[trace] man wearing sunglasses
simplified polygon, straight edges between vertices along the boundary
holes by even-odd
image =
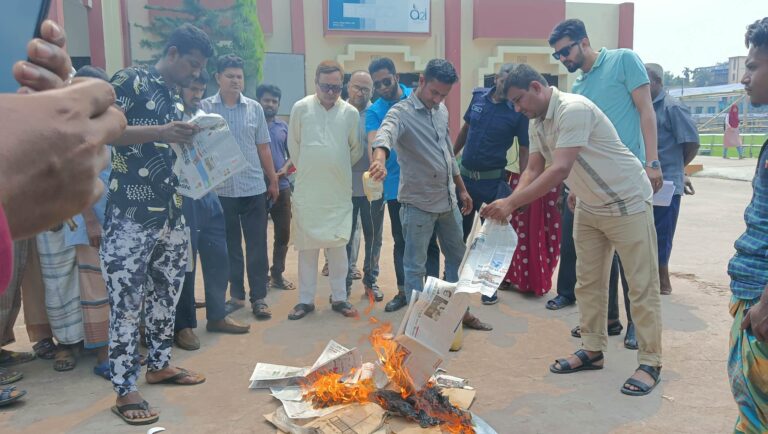
[[[367,110],[365,123],[369,143],[373,143],[376,133],[390,108],[398,102],[411,96],[412,90],[399,82],[399,77],[393,61],[385,56],[373,61],[369,66],[369,71],[373,79],[374,90],[379,97]],[[387,208],[390,219],[391,232],[394,243],[393,255],[398,292],[393,299],[386,304],[385,311],[390,312],[396,311],[407,305],[404,287],[404,281],[403,260],[405,248],[405,242],[400,217],[400,210],[401,206],[397,199],[400,171],[396,151],[392,148],[386,162],[387,175],[384,181],[384,198],[387,202]],[[436,236],[434,232],[427,249],[426,272],[427,276],[438,277],[440,265],[440,250],[437,244]]]
[[[294,105],[291,111],[288,135],[288,151],[297,170],[296,181],[292,204],[293,241],[298,252],[299,301],[287,317],[291,320],[298,320],[315,310],[314,300],[317,288],[319,250],[324,248],[328,259],[332,309],[347,317],[358,317],[358,311],[348,302],[345,283],[349,267],[346,249],[352,229],[352,166],[361,158],[363,150],[358,130],[359,126],[359,114],[355,107],[340,99],[344,75],[341,65],[334,61],[326,60],[318,65],[315,75],[316,93],[303,98]]]
[[[582,74],[573,85],[573,93],[582,95],[591,100],[608,118],[616,129],[621,141],[641,161],[655,193],[663,184],[661,165],[658,159],[656,118],[650,91],[650,82],[644,65],[637,54],[627,49],[610,50],[603,48],[597,52],[592,48],[583,21],[576,19],[570,19],[562,22],[554,28],[548,42],[554,50],[553,57],[561,62],[571,72],[581,69]],[[563,229],[561,245],[561,263],[558,278],[558,296],[548,302],[547,308],[554,310],[575,303],[576,257],[572,236],[573,215],[566,205],[563,209]],[[610,335],[619,335],[623,328],[619,321],[618,294],[619,273],[622,278],[628,324],[624,345],[629,349],[638,349],[628,298],[629,289],[619,261],[615,256],[610,275],[608,330]],[[570,333],[577,338],[580,334],[578,327]]]

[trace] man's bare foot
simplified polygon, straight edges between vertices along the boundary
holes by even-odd
[[[659,266],[660,290],[660,295],[667,295],[671,294],[672,290],[668,266]]]
[[[153,417],[159,415],[159,411],[151,407],[146,410],[127,410],[122,413],[125,418],[130,419],[141,419]],[[116,405],[119,407],[129,404],[139,404],[145,401],[143,399],[139,392],[132,392],[116,399]]]
[[[161,370],[155,371],[148,370],[146,374],[146,379],[148,383],[153,384],[161,383],[165,381],[180,385],[192,385],[199,384],[205,381],[205,377],[202,375],[182,368],[171,366],[169,366]]]
[[[630,378],[634,379],[649,386],[653,386],[656,381],[646,372],[638,369]],[[625,388],[632,391],[640,391],[640,389],[634,385],[625,382],[624,387]]]

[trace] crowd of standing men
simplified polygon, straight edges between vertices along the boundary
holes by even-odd
[[[571,333],[583,340],[582,348],[549,366],[556,375],[603,368],[608,335],[620,335],[618,283],[622,283],[627,319],[625,347],[638,350],[638,367],[619,389],[628,396],[648,395],[661,380],[661,294],[671,293],[668,264],[683,192],[694,193],[683,172],[698,150],[698,135],[687,109],[664,92],[660,65],[643,63],[633,50],[593,50],[583,22],[574,18],[556,25],[549,40],[555,58],[571,72],[582,71],[570,94],[550,86],[540,73],[527,64],[503,64],[491,89],[475,89],[455,145],[451,142],[445,99],[459,78],[453,66],[443,58],[429,61],[414,91],[401,83],[392,60],[383,57],[346,77],[337,61],[322,61],[315,70],[316,92],[293,104],[288,124],[277,118],[282,91],[274,85],[260,84],[254,100],[244,96],[244,60],[230,53],[216,60],[217,94],[204,99],[209,79],[204,69],[215,51],[206,33],[188,23],[173,31],[156,65],[122,69],[109,81],[128,126],[102,141],[111,144],[111,165],[101,173],[95,191],[106,193],[70,222],[50,227],[18,222],[18,210],[8,210],[0,240],[15,236],[12,254],[2,249],[3,266],[12,255],[15,267],[0,274],[10,284],[0,298],[0,346],[13,341],[12,329],[24,291],[27,326],[36,354],[0,350],[1,367],[41,358],[55,358],[54,370],[74,369],[78,344],[98,352],[94,373],[111,381],[118,398],[112,411],[129,424],[153,424],[160,416],[140,395],[136,382],[145,364],[147,384],[201,384],[205,376],[170,364],[172,345],[197,350],[194,288],[196,258],[199,254],[205,290],[206,327],[209,332],[247,333],[249,329],[228,314],[249,304],[256,319],[267,320],[273,315],[265,300],[268,289],[298,290],[298,302],[287,317],[297,321],[315,310],[319,253],[324,249],[331,289],[330,308],[348,318],[359,314],[349,300],[354,274],[355,239],[358,219],[364,240],[363,287],[371,300],[384,300],[378,281],[385,207],[390,217],[398,293],[384,308],[391,313],[407,305],[414,291],[422,291],[426,275],[438,276],[442,251],[445,281],[456,281],[473,215],[513,222],[521,241],[502,287],[543,295],[550,289],[552,274],[560,258],[557,296],[546,303],[553,311],[578,302],[582,321]],[[767,427],[764,368],[768,360],[768,316],[764,177],[766,156],[761,152],[753,186],[755,195],[746,212],[747,231],[736,243],[737,253],[729,265],[734,295],[731,312],[735,317],[728,370],[739,409],[736,432],[763,432]],[[171,144],[188,144],[199,130],[187,121],[204,112],[224,117],[249,166],[197,201],[179,195]],[[753,103],[768,103],[768,17],[749,26],[745,39],[749,52],[743,81]],[[298,252],[298,287],[284,277],[289,240]],[[675,187],[671,205],[653,207],[652,198],[666,180]],[[369,201],[363,185],[365,172],[384,185],[383,198]],[[519,147],[520,174],[509,174],[507,154],[516,141]],[[12,386],[0,391],[0,405],[17,401],[25,393]],[[480,331],[492,328],[467,310],[463,325]],[[63,54],[63,32],[55,28],[45,42]],[[0,385],[19,381],[21,373],[0,367]],[[275,230],[271,268],[266,235],[270,216]],[[86,67],[77,74],[107,80],[102,70]],[[16,77],[31,90],[53,88],[30,82],[21,74]],[[63,65],[43,62],[37,65],[54,72]],[[497,303],[498,295],[483,298],[484,305]]]

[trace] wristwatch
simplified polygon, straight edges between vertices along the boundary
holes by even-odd
[[[652,160],[654,161],[647,162],[645,167],[651,168],[655,170],[661,169],[660,168],[660,161],[658,160]]]

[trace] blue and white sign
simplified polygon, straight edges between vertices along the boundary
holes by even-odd
[[[417,33],[430,33],[430,0],[328,0],[328,30],[380,32]]]

